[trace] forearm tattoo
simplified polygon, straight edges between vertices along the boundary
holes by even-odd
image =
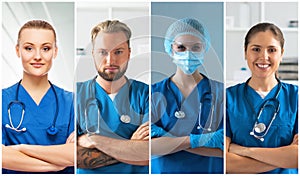
[[[101,167],[113,164],[120,162],[119,161],[108,155],[94,148],[93,149],[81,147],[82,146],[77,146],[77,168],[92,169]]]

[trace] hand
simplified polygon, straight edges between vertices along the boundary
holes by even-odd
[[[294,137],[292,142],[291,145],[298,145],[298,135],[297,133]]]
[[[215,132],[203,134],[190,134],[190,142],[191,148],[205,147],[212,148],[219,148],[222,150],[224,149],[223,134],[223,129],[222,129]]]
[[[144,124],[140,125],[138,129],[134,132],[131,138],[131,140],[148,140],[149,138],[149,122],[145,122]]]
[[[248,148],[232,143],[229,145],[229,152],[232,153],[242,156],[246,156],[245,153],[245,152],[247,149]]]
[[[68,143],[74,143],[75,141],[75,132],[73,131],[69,136],[66,141],[66,145]]]
[[[77,141],[78,145],[80,145],[81,147],[88,148],[95,148],[95,147],[92,141],[91,140],[90,138],[89,140],[88,134],[84,134],[80,136],[80,138],[79,136]]]

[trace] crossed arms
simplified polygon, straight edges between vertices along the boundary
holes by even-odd
[[[226,169],[228,173],[260,173],[269,171],[273,170],[277,168],[298,168],[298,134],[296,134],[291,144],[289,145],[276,148],[263,148],[249,147],[245,147],[232,143],[231,144],[231,139],[227,137],[226,142]]]
[[[8,146],[2,145],[2,167],[6,169],[18,171],[31,172],[46,172],[63,170],[65,168],[69,166],[74,166],[74,132],[68,138],[65,144],[44,146],[38,145],[30,145],[24,144]]]
[[[149,161],[149,122],[146,122],[139,127],[134,133],[131,138],[132,139],[124,140],[116,139],[103,136],[97,135],[88,136],[87,134],[83,135],[78,138],[77,149],[77,167],[89,169],[101,167],[109,165],[120,162],[136,165],[148,165]]]

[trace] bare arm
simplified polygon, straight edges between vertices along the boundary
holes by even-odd
[[[37,159],[56,165],[66,167],[70,166],[74,166],[74,143],[67,143],[69,144],[53,145],[45,146],[21,144],[22,145],[12,146],[24,154]]]
[[[86,148],[79,145],[77,145],[77,168],[81,168],[90,169],[101,167],[109,165],[116,163],[120,162],[119,161],[102,152],[95,148]]]
[[[52,164],[46,162],[35,158],[33,158],[13,149],[9,147],[2,145],[2,167],[6,169],[18,171],[31,172],[43,172],[58,171],[64,169],[64,167],[59,166]]]
[[[101,167],[113,164],[120,162],[123,162],[131,164],[140,165],[148,165],[148,161],[145,163],[123,160],[122,159],[119,161],[116,159],[95,148],[92,147],[94,147],[90,140],[85,136],[83,136],[79,138],[77,148],[77,162],[78,168],[90,168],[88,169]],[[144,141],[149,139],[149,122],[145,122],[147,123],[142,124],[134,133],[131,138],[131,140],[140,140]]]
[[[116,139],[98,135],[89,136],[85,135],[91,142],[94,147],[112,157],[117,159],[119,161],[130,164],[137,165],[148,165],[149,159],[149,141],[147,140],[143,141],[139,140],[124,140]]]
[[[298,134],[296,134],[293,141],[290,145],[276,148],[266,148],[246,147],[240,146],[235,144],[231,146],[230,147],[229,151],[239,155],[252,158],[268,164],[273,165],[280,168],[298,168]]]
[[[249,174],[260,173],[270,171],[275,169],[278,167],[264,163],[257,160],[246,157],[241,156],[230,152],[229,149],[230,144],[231,146],[231,139],[227,137],[226,140],[226,172],[229,173],[245,173]]]
[[[200,148],[191,149],[187,149],[186,151],[192,153],[203,156],[207,156],[218,157],[224,158],[223,157],[224,152],[221,149],[213,148],[200,147]]]

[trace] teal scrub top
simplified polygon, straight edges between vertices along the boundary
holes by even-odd
[[[149,95],[149,86],[143,83],[135,80],[127,80],[127,82],[119,91],[113,101],[100,85],[94,79],[81,83],[77,83],[77,112],[78,128],[77,130],[78,136],[91,132],[96,132],[98,127],[98,109],[100,113],[100,135],[118,139],[130,139],[132,135],[137,129],[142,124],[148,120],[149,109],[148,105]],[[139,173],[148,174],[148,166],[141,166],[128,164],[120,162],[115,164],[94,169],[84,169],[78,168],[76,173],[85,174],[108,173],[112,174],[125,173],[129,174],[132,173]],[[128,115],[130,118],[130,123],[125,123],[120,120],[120,115]],[[85,111],[89,114],[88,119],[88,123],[86,122]]]
[[[204,95],[208,96],[208,100],[203,101],[202,111],[200,121],[201,125],[205,128],[209,128],[210,120],[208,113],[214,103],[214,113],[212,117],[212,132],[223,128],[223,84],[214,80],[210,80],[204,75],[204,79],[200,81],[188,97],[184,98],[177,86],[168,78],[162,81],[152,85],[151,112],[151,120],[152,124],[157,126],[174,136],[178,137],[185,136],[189,136],[189,134],[201,134],[205,131],[202,129],[197,129],[199,118],[198,116],[200,103]],[[204,174],[223,173],[223,158],[202,156],[184,151],[180,151],[175,153],[162,156],[152,156],[151,165],[151,173],[156,174],[167,174],[171,173],[176,174],[190,173],[197,174]],[[185,112],[186,116],[182,119],[178,119],[174,115],[178,108]],[[159,136],[152,136],[152,138],[161,137]]]
[[[263,103],[267,100],[274,98],[278,89],[279,84],[274,87],[267,95],[264,99],[253,89],[244,83],[230,87],[226,91],[226,136],[230,138],[232,143],[247,147],[279,147],[289,145],[293,140],[294,135],[298,133],[298,86],[297,86],[291,84],[283,83],[277,98],[280,104],[279,111],[268,132],[264,138],[264,143],[250,135],[254,125],[257,120],[258,114]],[[274,112],[274,107],[268,106],[262,113],[261,117],[259,119],[259,123],[261,122],[265,124],[268,129],[269,125]],[[279,168],[265,173],[270,174],[293,174],[298,173],[298,169],[287,169]],[[254,108],[255,113],[254,114],[252,108]],[[245,98],[247,98],[249,102],[247,102]]]

